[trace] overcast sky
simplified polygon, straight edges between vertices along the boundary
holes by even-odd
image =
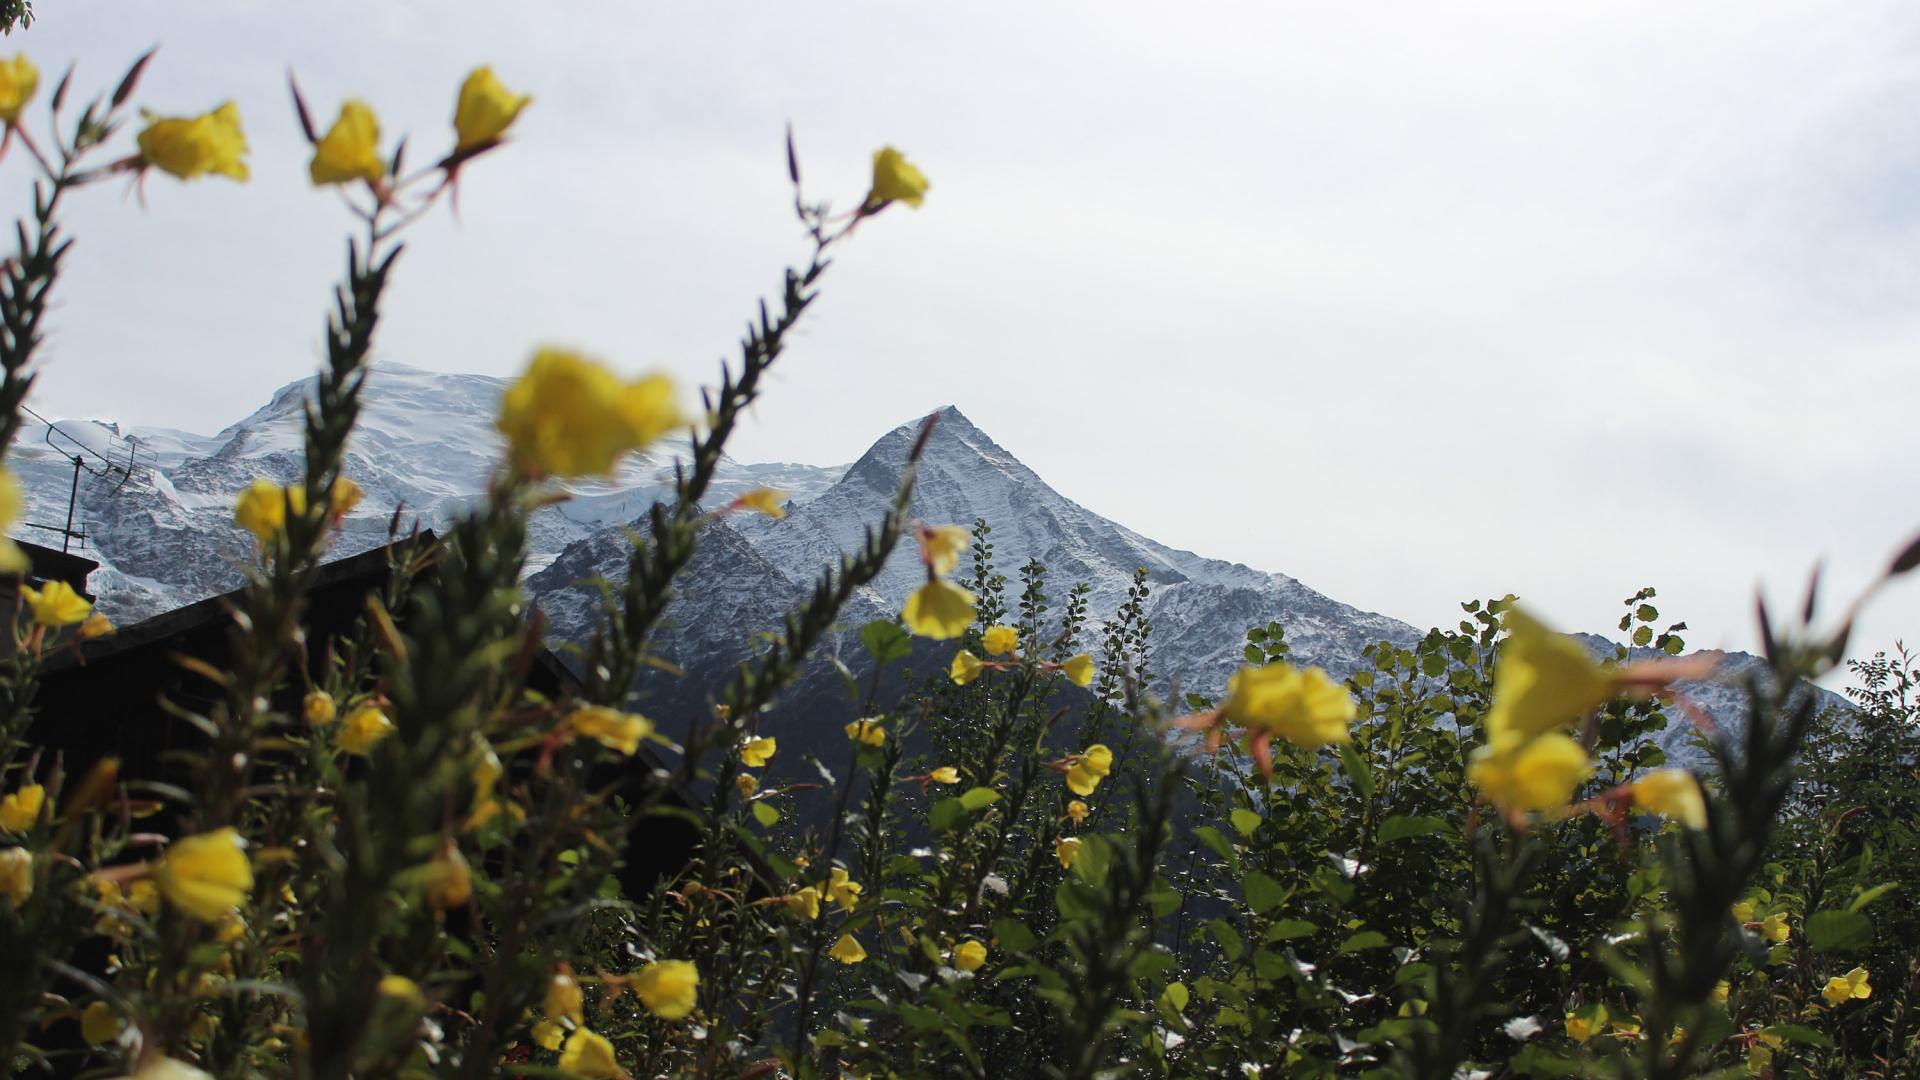
[[[150,180],[144,213],[115,186],[83,192],[36,405],[51,413],[213,432],[318,364],[321,314],[348,223],[333,195],[311,190],[283,76],[295,68],[318,115],[360,95],[421,154],[445,146],[455,87],[481,61],[536,98],[506,148],[465,177],[461,226],[439,215],[413,234],[378,341],[380,357],[433,369],[512,374],[541,341],[580,344],[635,372],[658,365],[706,381],[759,296],[805,248],[791,220],[780,139],[793,122],[811,192],[856,202],[873,148],[896,144],[933,180],[924,210],[895,209],[860,231],[735,449],[743,460],[850,461],[887,428],[951,402],[1069,497],[1165,543],[1290,574],[1339,599],[1424,625],[1457,621],[1457,600],[1518,592],[1560,626],[1606,630],[1633,589],[1652,583],[1695,646],[1750,647],[1754,583],[1790,600],[1819,557],[1838,593],[1859,587],[1920,524],[1920,18],[1910,3],[862,3],[41,0],[42,22],[12,38],[50,73],[77,58],[77,89],[109,85],[147,44],[162,44],[138,100],[165,114],[238,101],[252,145],[252,182]],[[1868,648],[1920,633],[1920,585],[1884,595],[1858,641]],[[16,159],[0,192],[23,206]]]

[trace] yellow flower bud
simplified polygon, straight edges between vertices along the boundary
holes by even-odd
[[[644,1007],[656,1016],[666,1020],[679,1020],[691,1013],[697,1004],[698,971],[694,963],[678,960],[665,960],[646,964],[632,979],[631,986]]]
[[[45,802],[45,786],[36,783],[26,785],[0,799],[0,830],[18,834],[27,832],[38,820]]]
[[[872,185],[863,208],[869,211],[876,210],[893,201],[900,201],[918,209],[931,185],[920,170],[908,162],[900,152],[888,145],[874,154]]]
[[[230,100],[210,112],[196,117],[152,118],[136,139],[141,161],[183,180],[191,180],[208,173],[224,175],[237,181],[248,180],[248,168],[242,160],[248,149],[237,108]]]
[[[350,713],[336,736],[336,745],[347,753],[365,757],[373,746],[390,736],[396,727],[380,708],[371,704],[363,704]]]
[[[109,619],[101,613],[94,612],[83,621],[77,635],[84,640],[89,640],[109,635],[115,632],[115,628]]]
[[[124,1021],[110,1005],[103,1001],[95,1001],[86,1006],[81,1012],[80,1021],[82,1037],[90,1046],[99,1046],[114,1039],[124,1027]]]
[[[315,689],[304,696],[302,709],[303,719],[310,728],[324,726],[333,722],[337,715],[337,706],[332,696],[327,691]]]
[[[398,974],[389,974],[382,977],[377,984],[377,991],[381,996],[400,1003],[414,1010],[422,1009],[426,1002],[424,992],[414,980]]]
[[[172,845],[154,872],[155,883],[168,902],[192,917],[206,923],[217,923],[236,912],[246,901],[254,882],[250,864],[244,850],[245,842],[233,828],[222,829],[181,839]]]
[[[885,745],[886,731],[877,719],[862,719],[845,724],[844,730],[851,741],[874,747]]]
[[[455,844],[448,842],[432,862],[428,864],[423,878],[424,894],[428,905],[437,911],[445,911],[466,905],[472,897],[472,881],[469,865]]]
[[[315,145],[310,167],[310,180],[316,186],[347,183],[358,180],[376,184],[386,175],[386,163],[379,153],[379,126],[377,118],[370,107],[358,100],[349,100],[343,104],[338,118],[330,129]]]
[[[830,956],[840,963],[850,965],[859,963],[867,957],[867,953],[858,941],[850,934],[843,934],[830,951]]]
[[[1018,632],[1016,628],[1003,625],[995,625],[986,629],[983,636],[983,649],[990,656],[1006,655],[1015,651],[1018,646]]]
[[[546,1018],[551,1021],[569,1020],[576,1025],[584,1024],[584,994],[576,978],[567,971],[555,972],[549,982],[544,1007]]]
[[[957,768],[950,766],[944,766],[932,770],[929,774],[929,779],[933,782],[943,784],[957,784],[960,778]]]
[[[1065,837],[1057,839],[1056,846],[1056,857],[1063,869],[1070,869],[1077,857],[1082,845],[1082,840],[1072,837]]]
[[[1077,686],[1084,688],[1090,685],[1095,675],[1095,666],[1089,654],[1079,654],[1071,657],[1062,664],[1062,670],[1069,680]]]
[[[481,66],[472,71],[463,83],[459,91],[454,121],[457,151],[469,151],[498,141],[522,110],[531,100],[530,96],[513,94],[498,80],[490,66]]]
[[[1083,823],[1089,814],[1088,804],[1076,798],[1068,803],[1067,813],[1071,821],[1076,825]]]
[[[984,662],[967,650],[960,650],[955,656],[950,667],[950,676],[955,685],[966,685],[975,680],[985,668]]]
[[[787,911],[811,920],[819,918],[821,911],[821,893],[815,886],[805,886],[784,898]]]
[[[35,94],[39,81],[38,68],[22,53],[11,60],[0,60],[0,120],[10,126],[17,124],[20,115]]]
[[[984,966],[988,955],[986,947],[978,941],[968,940],[956,946],[952,954],[952,966],[960,971],[973,972]]]
[[[601,706],[581,706],[568,715],[566,724],[577,736],[591,739],[626,756],[631,756],[637,751],[642,740],[653,732],[653,724],[644,717]]]
[[[19,847],[0,849],[0,897],[4,897],[16,908],[25,904],[32,894],[34,885],[33,856],[27,849]]]

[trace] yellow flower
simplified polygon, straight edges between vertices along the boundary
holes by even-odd
[[[336,737],[336,744],[347,753],[362,756],[366,756],[373,746],[391,735],[395,729],[394,723],[376,705],[363,704],[350,713]]]
[[[382,977],[377,984],[377,992],[382,996],[402,1003],[416,1010],[425,1006],[425,994],[415,981],[402,975],[389,974]]]
[[[1788,940],[1791,935],[1791,928],[1785,916],[1780,914],[1773,914],[1765,917],[1762,921],[1760,931],[1763,937],[1775,943],[1782,943]]]
[[[0,799],[0,830],[15,833],[23,833],[29,830],[39,819],[45,800],[45,786],[36,783],[26,785]]]
[[[99,1046],[115,1038],[123,1028],[124,1022],[117,1012],[104,1001],[94,1001],[81,1011],[80,1024],[83,1039],[91,1046]]]
[[[1071,682],[1082,688],[1089,686],[1095,676],[1095,666],[1089,654],[1079,654],[1071,657],[1062,664],[1062,671]]]
[[[128,903],[136,912],[148,916],[156,915],[160,911],[161,899],[159,889],[153,881],[142,879],[129,883],[124,894]]]
[[[457,139],[456,151],[467,151],[496,142],[531,100],[530,96],[513,94],[498,80],[490,66],[481,66],[471,72],[460,88],[454,120]]]
[[[952,966],[960,971],[973,972],[984,966],[988,954],[987,947],[978,941],[970,940],[961,943],[952,950]]]
[[[975,680],[985,668],[984,662],[967,650],[961,650],[955,655],[950,668],[950,676],[956,685],[966,685]]]
[[[850,934],[843,934],[830,951],[830,956],[840,963],[850,965],[859,963],[867,957],[867,953],[858,941]]]
[[[1580,1013],[1568,1012],[1565,1017],[1565,1032],[1574,1042],[1583,1044],[1601,1031],[1607,1023],[1608,1015],[1604,1005],[1597,1005]]]
[[[549,1051],[558,1051],[565,1042],[567,1032],[563,1026],[550,1019],[542,1019],[533,1025],[530,1034],[536,1044]]]
[[[642,740],[653,732],[652,722],[640,715],[624,713],[602,706],[583,706],[570,713],[566,722],[577,736],[591,738],[606,747],[629,757],[637,751]]]
[[[1822,992],[1829,1006],[1837,1008],[1851,1000],[1864,1000],[1870,998],[1872,989],[1868,981],[1870,973],[1863,967],[1856,967],[1843,976],[1836,976],[1828,980]]]
[[[1711,994],[1712,1000],[1718,1004],[1724,1005],[1729,1001],[1731,987],[1728,980],[1721,980],[1716,983]]]
[[[642,1004],[654,1015],[666,1020],[679,1020],[688,1015],[696,1007],[699,978],[695,963],[679,960],[664,960],[647,964],[633,977],[631,986]]]
[[[930,185],[919,169],[909,163],[899,151],[888,145],[874,154],[872,187],[865,201],[865,210],[876,210],[893,201],[900,201],[916,208],[920,206]]]
[[[241,159],[248,150],[237,107],[230,101],[201,116],[153,118],[137,138],[140,160],[184,181],[209,173],[216,173],[241,182],[249,178],[248,168]]]
[[[550,1021],[568,1020],[577,1025],[584,1023],[584,994],[576,978],[566,970],[555,973],[549,981],[544,1006],[545,1018]]]
[[[359,100],[348,100],[343,104],[338,118],[332,127],[315,145],[310,167],[310,180],[316,186],[348,183],[358,179],[377,184],[386,174],[386,163],[379,153],[379,126],[377,118],[369,106]]]
[[[222,944],[232,944],[244,938],[247,930],[246,920],[234,912],[224,917],[215,924],[214,940]]]
[[[1319,668],[1297,669],[1283,662],[1257,667],[1243,667],[1229,678],[1223,712],[1228,721],[1258,733],[1279,736],[1309,750],[1330,743],[1346,742],[1351,738],[1349,727],[1358,712],[1351,695]]]
[[[581,1026],[567,1039],[558,1063],[560,1069],[593,1080],[619,1080],[627,1075],[618,1063],[611,1043],[603,1037]]]
[[[470,866],[456,845],[449,841],[443,845],[436,857],[425,867],[422,881],[424,896],[429,906],[438,912],[465,906],[471,898],[472,884]]]
[[[1006,655],[1015,651],[1018,646],[1018,632],[1016,628],[1002,625],[988,627],[984,633],[983,649],[990,656]]]
[[[885,744],[886,732],[877,719],[862,719],[845,724],[844,729],[849,740],[877,748]]]
[[[32,894],[34,883],[32,854],[23,847],[0,849],[0,896],[4,896],[15,908],[25,904]]]
[[[736,501],[739,507],[757,512],[774,519],[782,519],[787,515],[782,501],[786,498],[786,493],[767,487],[757,487],[740,496]]]
[[[1083,823],[1089,814],[1089,806],[1083,801],[1076,799],[1069,802],[1067,809],[1067,813],[1071,821],[1076,825]]]
[[[1078,756],[1078,760],[1068,769],[1066,782],[1069,789],[1079,796],[1091,795],[1097,788],[1101,780],[1110,774],[1113,753],[1103,744],[1094,744]]]
[[[38,589],[23,585],[18,591],[26,601],[37,624],[51,628],[83,623],[92,611],[92,603],[77,593],[67,582],[55,580]]]
[[[686,421],[674,402],[675,390],[671,379],[659,373],[625,383],[602,363],[577,353],[555,348],[543,348],[535,354],[526,373],[505,392],[496,426],[506,438],[513,463],[528,473],[566,477],[610,474],[621,455],[644,449]]]
[[[1552,733],[1516,745],[1510,740],[1476,749],[1468,769],[1468,779],[1479,792],[1497,807],[1509,812],[1542,811],[1568,805],[1580,785],[1591,775],[1592,767],[1582,746],[1564,734]]]
[[[255,881],[244,848],[245,842],[233,828],[228,827],[182,839],[172,845],[154,872],[155,882],[167,901],[191,917],[207,923],[217,923],[236,912],[246,901]]]
[[[1070,869],[1078,854],[1082,844],[1081,839],[1070,837],[1057,839],[1056,846],[1056,856],[1062,867]]]
[[[957,768],[950,766],[943,766],[932,770],[928,775],[929,780],[935,783],[946,784],[957,784],[960,778]]]
[[[1495,674],[1492,703],[1484,721],[1490,742],[1509,732],[1527,739],[1562,729],[1613,697],[1616,685],[1578,641],[1553,632],[1515,607],[1507,612],[1504,623],[1508,631]]]
[[[819,919],[821,908],[821,893],[815,886],[806,886],[783,898],[787,910],[808,919]]]
[[[202,1070],[174,1059],[160,1056],[156,1054],[145,1059],[139,1068],[124,1080],[213,1080],[212,1075]]]
[[[735,782],[736,788],[743,799],[752,797],[758,790],[759,782],[753,774],[746,772],[736,773]]]
[[[337,706],[331,695],[325,691],[316,689],[306,694],[303,700],[302,713],[306,724],[312,727],[324,726],[333,722],[337,716]]]
[[[908,629],[914,634],[936,640],[947,640],[961,636],[975,620],[975,595],[943,579],[935,578],[910,594],[903,608],[902,615]]]
[[[1706,827],[1706,806],[1699,783],[1688,770],[1677,768],[1653,770],[1632,782],[1631,791],[1634,803],[1645,810],[1675,819],[1688,828],[1701,829]]]
[[[364,492],[356,482],[344,476],[338,476],[329,487],[330,514],[341,517],[351,512],[364,498]],[[290,492],[296,509],[304,511],[304,487],[299,487]]]
[[[749,739],[741,749],[741,760],[744,765],[755,768],[764,767],[777,752],[777,740],[771,737]]]
[[[957,568],[960,557],[967,551],[970,541],[970,532],[960,525],[927,526],[921,525],[917,534],[923,561],[935,575],[943,577],[949,575]]]
[[[830,871],[830,877],[826,887],[826,895],[848,911],[855,907],[863,890],[860,884],[851,880],[848,871],[834,866]]]
[[[1756,912],[1754,903],[1750,901],[1741,901],[1732,906],[1731,912],[1736,921],[1745,924],[1754,921]]]
[[[87,640],[109,635],[116,631],[109,618],[95,611],[83,621],[78,632],[79,638]]]
[[[256,479],[240,495],[235,503],[234,520],[240,527],[253,534],[262,545],[268,544],[285,526],[291,492],[263,478]],[[298,488],[301,492],[304,502],[304,488]]]
[[[22,52],[10,61],[0,59],[0,120],[9,126],[17,124],[19,116],[36,92],[39,80],[38,68]]]

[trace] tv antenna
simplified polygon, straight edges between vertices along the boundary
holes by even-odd
[[[75,540],[84,544],[88,537],[84,529],[75,529],[75,521],[82,473],[94,477],[92,487],[111,485],[107,495],[116,494],[127,485],[140,465],[141,450],[135,437],[129,436],[123,440],[126,449],[124,462],[116,460],[121,454],[109,439],[108,453],[103,453],[60,429],[52,422],[23,405],[22,410],[46,427],[44,439],[48,446],[71,462],[73,475],[65,524],[61,526],[22,521],[26,527],[61,533],[62,551],[67,552]]]

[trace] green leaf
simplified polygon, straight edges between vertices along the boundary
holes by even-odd
[[[1000,948],[1008,952],[1015,953],[1023,952],[1033,947],[1036,941],[1035,936],[1025,924],[1017,920],[1004,918],[992,921],[992,930]]]
[[[1446,832],[1451,827],[1445,820],[1436,817],[1395,815],[1382,822],[1377,833],[1378,843],[1384,844],[1399,840]]]
[[[1258,870],[1248,872],[1244,877],[1242,883],[1243,891],[1250,909],[1256,914],[1262,914],[1277,907],[1285,901],[1287,892],[1276,880]]]
[[[1632,643],[1638,647],[1644,647],[1650,644],[1653,638],[1653,632],[1651,628],[1643,625],[1636,629],[1632,636]]]
[[[1875,900],[1898,887],[1897,883],[1883,883],[1861,892],[1850,904],[1847,910],[1851,912],[1857,912]]]
[[[1264,654],[1260,648],[1254,644],[1248,644],[1243,649],[1243,655],[1247,662],[1254,664],[1261,664],[1264,660]]]
[[[1635,610],[1635,618],[1644,623],[1654,622],[1659,616],[1658,610],[1652,604],[1642,604]]]
[[[780,812],[768,802],[762,801],[753,803],[752,810],[753,817],[764,827],[771,827],[780,820]]]
[[[1251,836],[1259,827],[1263,820],[1259,814],[1243,808],[1233,809],[1230,815],[1230,819],[1234,828],[1243,836]]]
[[[944,833],[965,821],[968,813],[966,806],[959,798],[947,797],[938,800],[930,810],[930,824],[935,832]]]
[[[1093,835],[1084,837],[1078,854],[1074,859],[1072,871],[1090,886],[1100,888],[1105,885],[1112,859],[1112,851],[1106,836]]]
[[[1265,942],[1275,942],[1308,936],[1316,932],[1318,928],[1315,924],[1302,919],[1291,918],[1280,920],[1272,924],[1263,935]]]
[[[1225,920],[1217,918],[1209,921],[1208,928],[1226,956],[1231,959],[1239,957],[1243,949],[1243,940],[1233,926]]]
[[[908,658],[911,653],[911,636],[902,628],[890,620],[880,619],[868,622],[860,630],[860,641],[876,662],[883,665],[890,662]]]
[[[1387,947],[1388,940],[1383,933],[1368,930],[1357,933],[1349,937],[1338,949],[1339,954],[1347,954],[1360,951]]]
[[[977,811],[986,807],[997,801],[1000,797],[999,793],[991,788],[981,787],[973,787],[958,798],[960,802],[967,811]]]
[[[1373,797],[1374,783],[1369,770],[1352,741],[1341,744],[1341,757],[1345,770],[1363,799]]]
[[[1824,1048],[1832,1048],[1835,1044],[1827,1035],[1810,1026],[1799,1024],[1780,1024],[1763,1029],[1764,1033],[1778,1038],[1784,1041]]]
[[[1212,826],[1200,826],[1192,830],[1194,836],[1216,854],[1231,862],[1237,859],[1232,845],[1218,829]]]
[[[1855,911],[1824,910],[1815,913],[1805,921],[1805,935],[1809,947],[1818,952],[1849,951],[1871,945],[1872,925],[1868,917]]]

